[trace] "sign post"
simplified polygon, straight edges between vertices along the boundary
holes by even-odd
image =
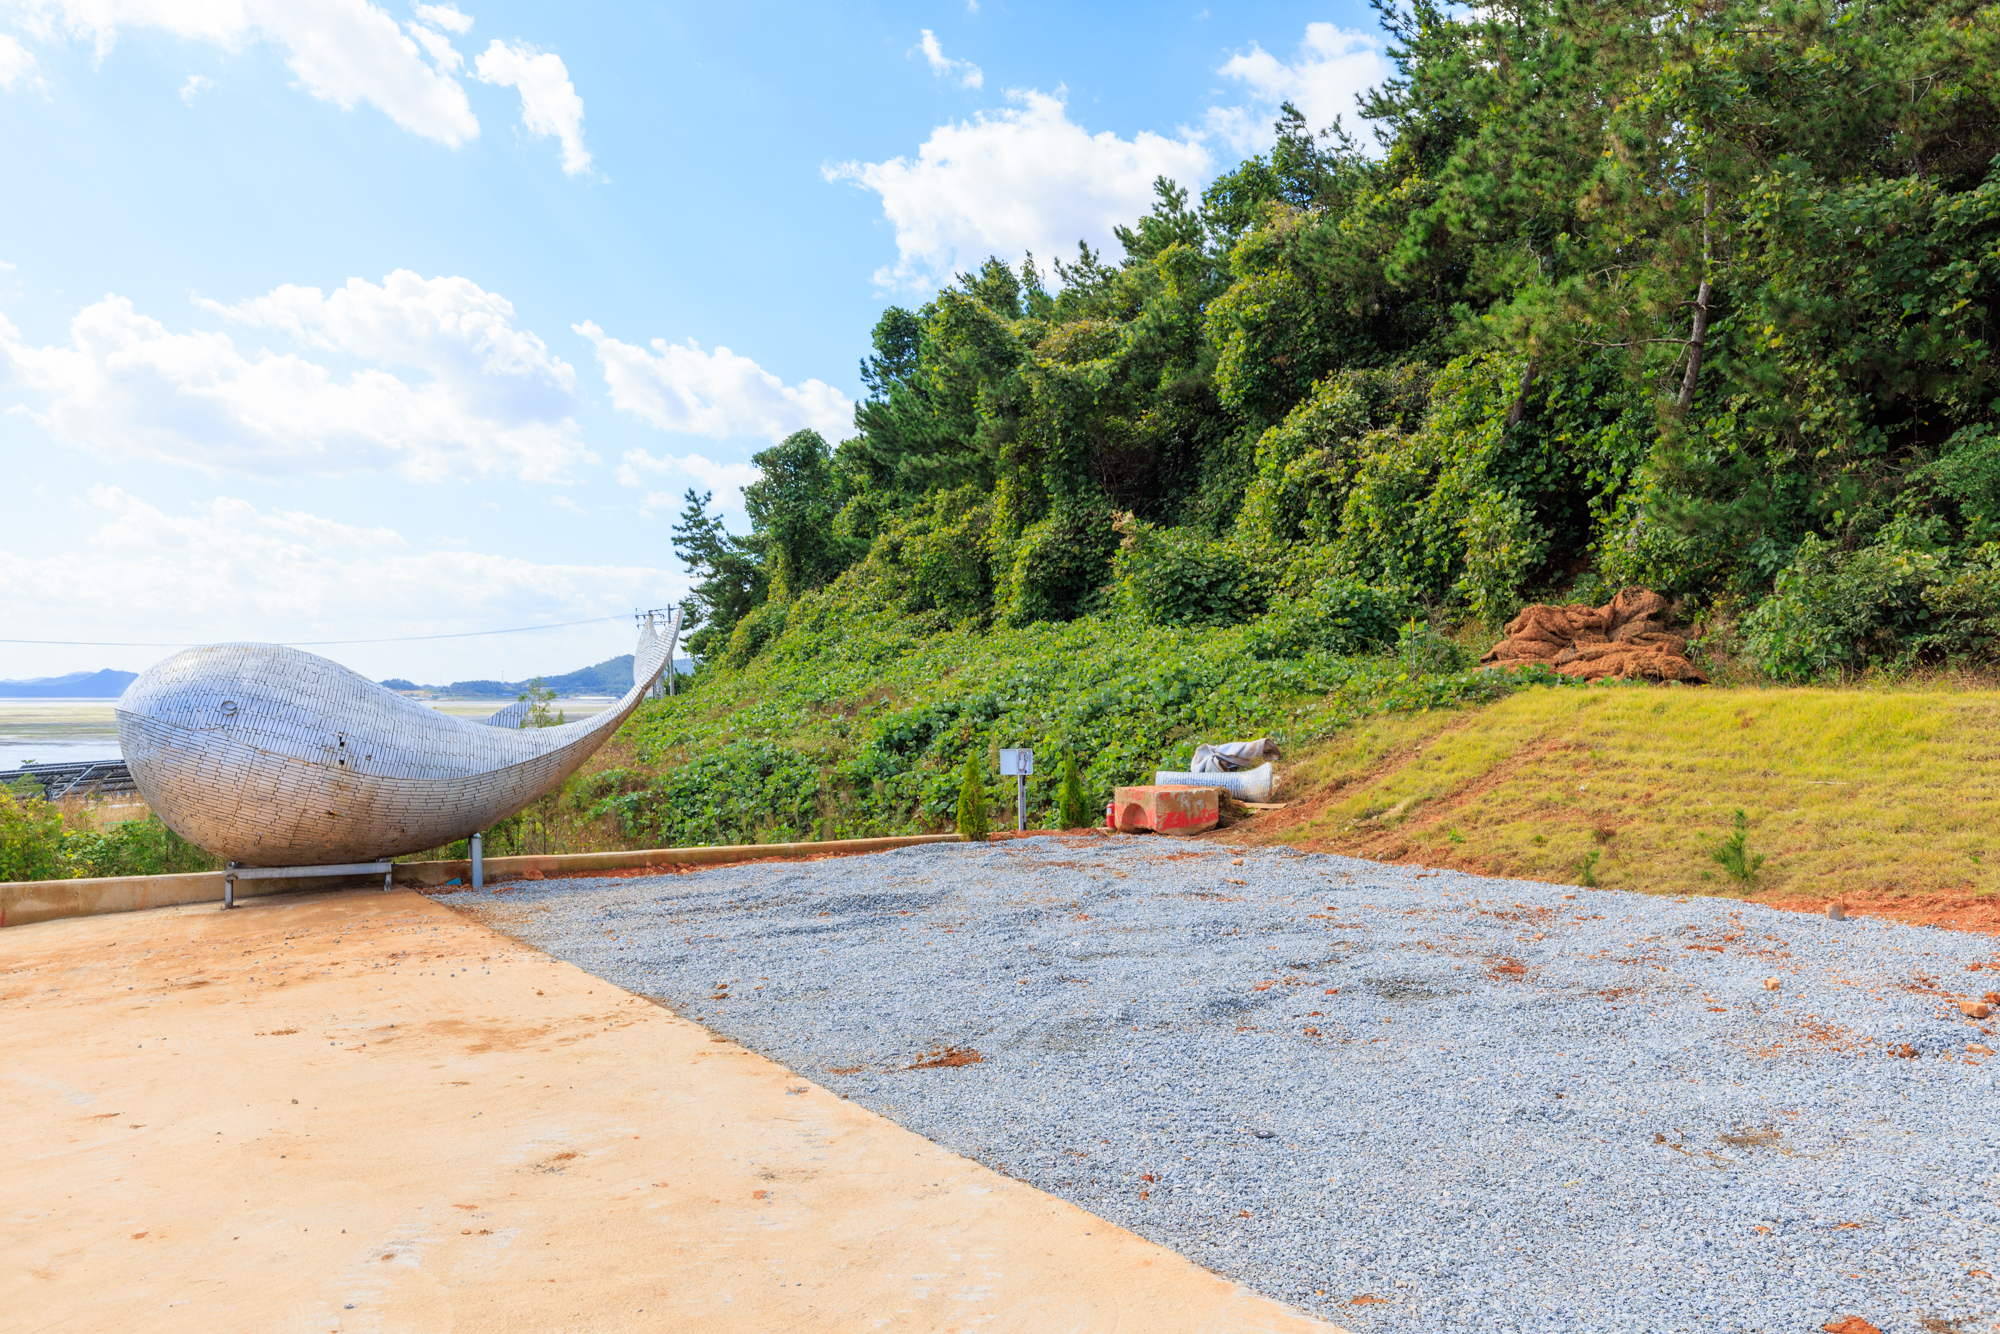
[[[1034,753],[1031,748],[1000,749],[1000,771],[1003,776],[1013,775],[1017,777],[1017,831],[1025,831],[1026,809],[1026,777],[1033,774]]]

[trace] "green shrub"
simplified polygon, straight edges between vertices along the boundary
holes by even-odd
[[[711,750],[668,765],[647,786],[589,798],[598,788],[580,788],[587,818],[615,814],[627,839],[656,846],[710,846],[810,840],[818,836],[821,766],[799,750],[762,737],[733,739]]]
[[[1332,577],[1317,582],[1303,598],[1281,604],[1250,629],[1244,644],[1253,657],[1266,660],[1300,657],[1308,653],[1339,655],[1363,653],[1393,641],[1407,608],[1400,598],[1350,578]]]
[[[1329,376],[1313,387],[1313,393],[1258,439],[1255,452],[1256,476],[1247,489],[1241,511],[1241,528],[1264,542],[1326,544],[1338,537],[1343,509],[1354,477],[1362,438],[1375,429],[1414,430],[1427,406],[1433,370],[1415,363],[1386,370],[1348,370]]]
[[[152,814],[143,819],[122,821],[101,831],[81,832],[71,835],[67,850],[79,874],[95,877],[173,874],[218,870],[221,861],[190,842]]]
[[[1485,491],[1474,500],[1460,526],[1465,545],[1464,568],[1455,589],[1481,622],[1496,629],[1514,614],[1522,602],[1522,591],[1532,573],[1543,564],[1548,548],[1548,533],[1534,523],[1528,507],[1516,497],[1500,491]]]
[[[61,813],[54,805],[39,797],[23,796],[0,786],[0,881],[29,881],[70,878],[76,874],[66,854],[67,833]]]
[[[1414,617],[1400,627],[1398,634],[1397,656],[1405,674],[1412,677],[1446,675],[1466,670],[1471,664],[1471,656],[1463,646],[1441,634],[1430,623]]]
[[[1027,528],[1015,545],[1012,564],[1002,596],[1002,615],[1009,625],[1021,626],[1044,621],[1069,621],[1089,610],[1101,586],[1107,582],[1119,539],[1108,511],[1094,508],[1062,510]]]
[[[740,620],[731,633],[723,654],[724,661],[731,667],[741,668],[746,665],[782,634],[786,624],[787,608],[783,603],[766,602],[753,609]]]
[[[1191,530],[1137,524],[1130,545],[1118,553],[1115,563],[1120,592],[1131,606],[1152,621],[1167,625],[1235,625],[1250,619],[1264,610],[1267,594],[1244,551],[1231,543],[1206,539]]]
[[[927,495],[906,513],[886,522],[872,545],[864,570],[912,610],[941,612],[952,622],[985,619],[992,610],[993,590],[989,537],[994,512],[991,494],[969,486]]]
[[[1097,823],[1089,802],[1084,793],[1075,752],[1065,753],[1062,767],[1057,802],[1057,823],[1059,828],[1067,829],[1084,828]]]
[[[741,670],[717,660],[705,667],[700,691],[645,703],[620,736],[631,749],[625,777],[590,790],[598,815],[618,815],[634,845],[729,843],[759,838],[856,837],[953,830],[967,753],[986,757],[995,734],[1058,758],[1074,751],[1087,800],[1100,804],[1110,786],[1150,781],[1164,755],[1203,739],[1270,735],[1286,746],[1309,744],[1374,713],[1446,708],[1490,700],[1531,685],[1577,686],[1547,668],[1499,676],[1489,672],[1411,673],[1390,653],[1331,654],[1306,643],[1394,643],[1401,607],[1375,590],[1347,586],[1369,627],[1312,624],[1291,653],[1262,659],[1247,650],[1253,638],[1271,633],[1270,616],[1244,627],[1169,627],[1130,617],[1089,616],[1058,624],[929,627],[873,583],[844,577],[791,605],[784,638]],[[1030,780],[1030,799],[1043,811],[1055,807],[1060,774],[1054,764]]]
[[[1970,554],[1965,563],[1938,582],[1925,587],[1921,596],[1933,620],[1925,633],[1917,637],[1915,646],[1920,650],[1934,650],[1945,655],[1971,654],[1988,658],[2000,651],[2000,543],[1986,543]]]
[[[1790,565],[1777,576],[1775,593],[1747,616],[1742,624],[1748,654],[1761,670],[1778,681],[1809,681],[1834,670],[1864,668],[1871,657],[1892,657],[1901,650],[1901,637],[1919,629],[1931,616],[1924,597],[1926,588],[1941,581],[1943,563],[1936,554],[1901,545],[1890,532],[1876,545],[1848,553],[1812,534],[1802,540]]]
[[[984,786],[979,754],[975,752],[967,755],[960,785],[957,815],[957,831],[969,841],[985,841],[989,832],[988,796]]]

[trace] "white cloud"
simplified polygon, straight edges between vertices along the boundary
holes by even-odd
[[[497,39],[476,59],[476,75],[485,83],[518,88],[522,102],[522,122],[535,139],[555,135],[562,145],[564,173],[574,175],[588,171],[592,158],[584,145],[582,131],[584,105],[569,78],[563,61],[553,53],[540,52],[524,43],[510,45]]]
[[[983,86],[983,71],[976,65],[964,60],[947,58],[932,30],[922,29],[919,48],[925,56],[934,75],[941,77],[956,77],[962,88],[979,88]]]
[[[452,46],[448,38],[441,33],[418,23],[411,23],[407,25],[410,33],[425,50],[439,69],[456,72],[464,65],[464,56]]]
[[[692,338],[685,345],[652,339],[652,351],[610,337],[588,320],[572,329],[593,344],[615,407],[643,419],[661,430],[720,439],[754,437],[777,440],[801,428],[813,428],[834,442],[852,430],[853,403],[842,392],[814,378],[791,387],[753,361],[721,346],[704,353]]]
[[[10,35],[0,33],[0,90],[11,92],[19,88],[32,88],[44,85],[38,74],[38,65],[33,55],[23,47],[19,41]]]
[[[760,469],[748,462],[719,462],[698,454],[654,456],[641,448],[624,452],[616,477],[622,485],[637,487],[645,485],[644,473],[662,474],[694,483],[698,487],[720,496],[719,507],[725,511],[742,512],[742,489],[761,477]],[[684,490],[680,491],[649,491],[639,504],[639,512],[648,518],[662,511],[677,512],[684,499]]]
[[[1342,29],[1329,22],[1310,23],[1294,59],[1289,64],[1278,60],[1253,42],[1248,53],[1238,54],[1221,66],[1219,73],[1244,84],[1253,101],[1248,105],[1209,108],[1204,125],[1240,152],[1256,152],[1270,145],[1274,137],[1272,127],[1278,109],[1287,99],[1297,107],[1314,131],[1323,130],[1340,117],[1351,130],[1357,126],[1356,96],[1386,80],[1393,71],[1385,55],[1381,35]]]
[[[454,4],[431,5],[419,3],[413,6],[414,11],[420,19],[436,27],[461,35],[469,31],[474,24],[473,18],[460,12]]]
[[[298,511],[269,510],[226,496],[172,514],[112,486],[97,486],[79,506],[80,541],[61,552],[29,552],[0,538],[0,599],[16,632],[47,638],[217,641],[235,639],[298,641],[441,634],[575,620],[668,604],[686,589],[684,574],[646,566],[547,564],[475,550],[420,550],[391,529],[350,524]],[[631,649],[630,621],[505,638],[313,649],[379,676],[398,674],[434,681],[555,671]],[[69,650],[91,666],[110,658],[136,665],[170,650]]]
[[[1079,240],[1108,247],[1115,225],[1128,225],[1152,206],[1154,178],[1163,175],[1194,187],[1210,172],[1211,156],[1195,136],[1176,141],[1145,131],[1127,141],[1108,131],[1093,135],[1068,119],[1062,97],[1028,91],[1008,93],[1016,107],[935,128],[916,154],[879,163],[848,162],[824,169],[828,181],[851,180],[879,193],[896,234],[899,262],[875,274],[882,285],[923,289],[994,254],[1012,261],[1030,249],[1045,257],[1072,253]]]
[[[329,296],[314,288],[287,286],[234,306],[198,303],[234,323],[283,333],[298,345],[357,363],[348,373],[291,352],[240,349],[226,332],[174,332],[113,294],[86,308],[72,320],[68,346],[33,347],[0,318],[0,386],[26,390],[35,405],[16,406],[66,445],[171,462],[207,471],[263,475],[348,473],[387,468],[420,480],[494,473],[560,481],[569,465],[591,458],[577,440],[575,372],[532,333],[513,326],[511,304],[462,277],[428,279],[400,270],[376,285],[355,278]]]
[[[305,92],[347,110],[367,101],[405,129],[453,148],[477,137],[480,130],[461,84],[424,63],[418,47],[386,12],[365,0],[8,0],[12,16],[30,32],[48,41],[61,37],[92,42],[100,59],[112,48],[121,29],[156,29],[187,40],[211,43],[233,53],[262,40],[286,49],[287,65]]]
[[[214,79],[198,74],[190,74],[180,90],[179,96],[185,104],[192,105],[196,96],[216,86]]]

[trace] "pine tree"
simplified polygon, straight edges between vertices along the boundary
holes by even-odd
[[[987,795],[983,783],[978,751],[974,751],[967,756],[959,797],[957,820],[958,831],[969,841],[985,841],[989,830]]]
[[[1083,790],[1075,753],[1066,754],[1061,774],[1057,801],[1059,827],[1066,829],[1082,828],[1095,823]]]

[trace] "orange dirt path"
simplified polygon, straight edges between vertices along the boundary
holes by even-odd
[[[0,1330],[675,1330],[1330,1331],[1333,1327],[1244,1290],[1127,1231],[949,1152],[647,1001],[490,931],[412,892],[259,898],[228,914],[206,905],[40,923],[0,931],[0,1107],[10,1151],[0,1166]]]

